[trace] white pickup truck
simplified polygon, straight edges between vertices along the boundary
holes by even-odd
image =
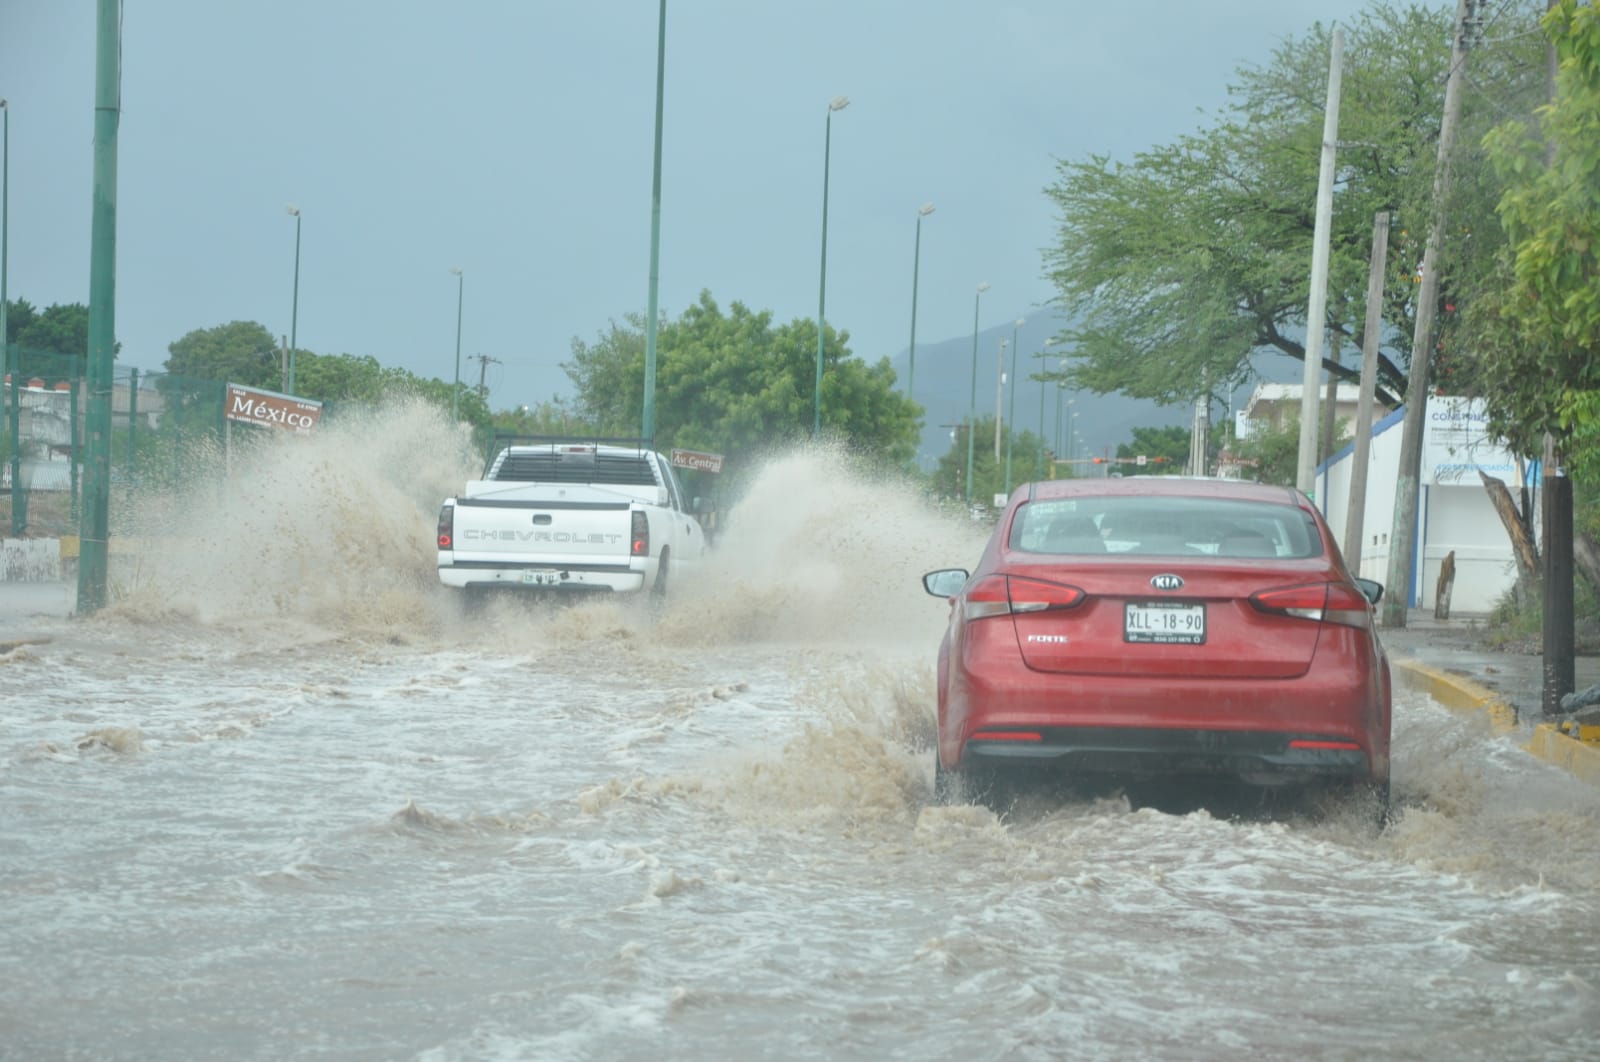
[[[518,436],[498,438],[482,479],[468,481],[461,495],[444,500],[438,518],[438,574],[443,585],[468,591],[490,587],[664,593],[669,581],[702,561],[707,541],[695,514],[700,505],[686,498],[668,461],[641,441]]]

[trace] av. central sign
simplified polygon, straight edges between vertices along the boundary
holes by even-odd
[[[228,383],[225,401],[225,416],[227,420],[300,433],[311,432],[319,422],[323,403]]]
[[[671,465],[677,467],[720,474],[724,455],[683,449],[672,449],[670,456]]]

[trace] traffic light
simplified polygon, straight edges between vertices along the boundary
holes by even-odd
[[[1106,458],[1100,457],[1094,457],[1092,460],[1094,464],[1100,464],[1105,463]]]

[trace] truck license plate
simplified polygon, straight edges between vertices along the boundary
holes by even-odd
[[[1204,644],[1206,633],[1205,608],[1203,604],[1161,603],[1127,603],[1125,607],[1125,641],[1139,643],[1180,644]]]
[[[536,585],[541,586],[558,585],[560,581],[560,573],[553,570],[525,570],[522,574],[522,581],[524,585]]]

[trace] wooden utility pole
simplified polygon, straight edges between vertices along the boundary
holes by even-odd
[[[1388,212],[1378,212],[1375,216],[1370,259],[1365,321],[1363,328],[1363,354],[1344,546],[1344,560],[1353,573],[1359,575],[1364,532],[1364,516],[1380,335],[1382,326],[1382,304],[1390,223]]]
[[[1446,221],[1446,208],[1450,187],[1450,162],[1462,101],[1468,26],[1478,0],[1458,0],[1444,100],[1432,197],[1434,214],[1424,253],[1416,311],[1399,460],[1383,616],[1384,626],[1404,628],[1413,593],[1412,565],[1417,524],[1422,441],[1429,395],[1429,370],[1434,337],[1434,324],[1440,283],[1439,258]]]
[[[1332,199],[1342,76],[1343,30],[1337,28],[1333,31],[1314,225],[1314,236],[1302,390],[1296,487],[1303,492],[1314,495],[1314,473],[1318,448],[1317,385],[1322,368],[1323,337],[1326,330],[1326,301],[1329,264]]]
[[[486,366],[490,363],[501,364],[501,360],[480,354],[472,356],[481,363],[477,390],[480,398],[487,403],[487,391],[485,383]]]

